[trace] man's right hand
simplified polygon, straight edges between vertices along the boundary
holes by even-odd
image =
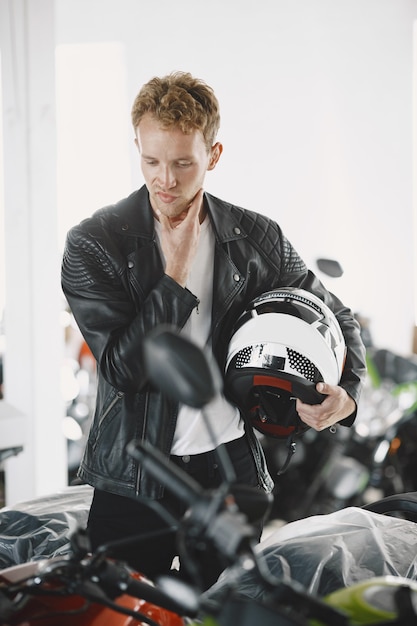
[[[180,215],[174,218],[169,218],[158,211],[157,216],[161,225],[161,234],[160,241],[166,264],[165,273],[182,286],[185,287],[187,282],[188,276],[196,253],[200,232],[200,215],[203,205],[203,189],[200,189],[192,201],[187,210],[183,211]]]

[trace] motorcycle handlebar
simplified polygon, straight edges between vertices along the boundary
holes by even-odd
[[[214,494],[210,495],[193,479],[174,464],[157,449],[146,442],[136,440],[128,444],[127,450],[133,457],[171,492],[184,503],[192,514],[188,518],[188,523],[194,523],[195,527],[193,535],[194,540],[198,537],[208,541],[225,557],[231,562],[243,550],[247,549],[251,552],[250,544],[254,535],[254,530],[247,521],[247,515],[238,512],[232,491],[227,498],[226,492],[219,490]]]
[[[115,562],[105,561],[102,571],[100,573],[99,578],[103,588],[111,594],[115,590],[143,600],[179,615],[186,615],[190,617],[194,617],[198,614],[199,606],[196,596],[187,588],[188,593],[185,593],[185,588],[179,580],[177,586],[182,590],[176,595],[182,599],[178,601],[172,596],[167,594],[161,589],[156,587],[150,582],[145,582],[134,578],[129,570],[122,564]]]

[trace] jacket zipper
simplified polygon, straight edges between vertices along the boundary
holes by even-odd
[[[143,426],[141,435],[140,440],[143,441],[145,440],[145,434],[147,422],[148,412],[149,397],[149,393],[146,393],[145,401],[144,414]],[[141,473],[141,465],[139,465],[138,470],[136,482],[136,495],[139,495],[140,491]]]
[[[100,427],[106,417],[118,401],[124,396],[124,392],[118,391],[115,397],[100,418],[98,426]]]

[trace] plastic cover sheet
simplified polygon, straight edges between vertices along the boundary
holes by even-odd
[[[57,493],[18,504],[13,507],[5,507],[0,510],[0,569],[25,562],[60,556],[69,552],[69,539],[72,533],[78,528],[86,525],[89,510],[93,494],[93,488],[87,485],[69,487]]]
[[[336,590],[376,576],[394,575],[417,580],[417,523],[375,513],[354,507],[350,507],[327,515],[320,515],[289,523],[274,532],[257,546],[256,551],[265,561],[272,574],[284,582],[296,581],[312,594],[322,596]],[[94,488],[87,485],[67,487],[60,492],[11,507],[0,508],[0,569],[24,562],[54,557],[70,553],[69,538],[76,529],[86,525]],[[231,585],[243,596],[261,599],[264,593],[263,586],[253,572],[230,568],[222,574],[217,583],[204,594],[206,601],[220,601]]]
[[[256,547],[257,553],[265,558],[268,568],[274,576],[287,583],[295,581],[301,584],[305,590],[316,596],[322,597],[334,591],[377,576],[401,576],[413,580],[417,580],[417,523],[368,511],[353,506],[330,514],[314,516],[290,523],[278,529]],[[203,595],[208,604],[221,602],[231,585],[241,595],[260,600],[265,592],[255,573],[231,568],[225,570],[215,585]]]

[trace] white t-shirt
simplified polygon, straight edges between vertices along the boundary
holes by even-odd
[[[211,450],[219,444],[226,443],[242,436],[244,431],[244,425],[237,408],[220,395],[204,408],[205,417],[210,421],[211,428],[215,436],[215,441],[213,441],[204,423],[204,419],[201,411],[188,406],[180,405],[171,453],[178,456],[203,453]],[[198,307],[194,309],[181,332],[198,345],[202,347],[209,345],[209,337],[211,325],[212,302],[214,267],[214,254],[215,240],[210,219],[206,216],[201,228],[198,247],[191,271],[188,278],[186,287],[200,300]],[[160,223],[155,219],[156,233],[160,236]]]

